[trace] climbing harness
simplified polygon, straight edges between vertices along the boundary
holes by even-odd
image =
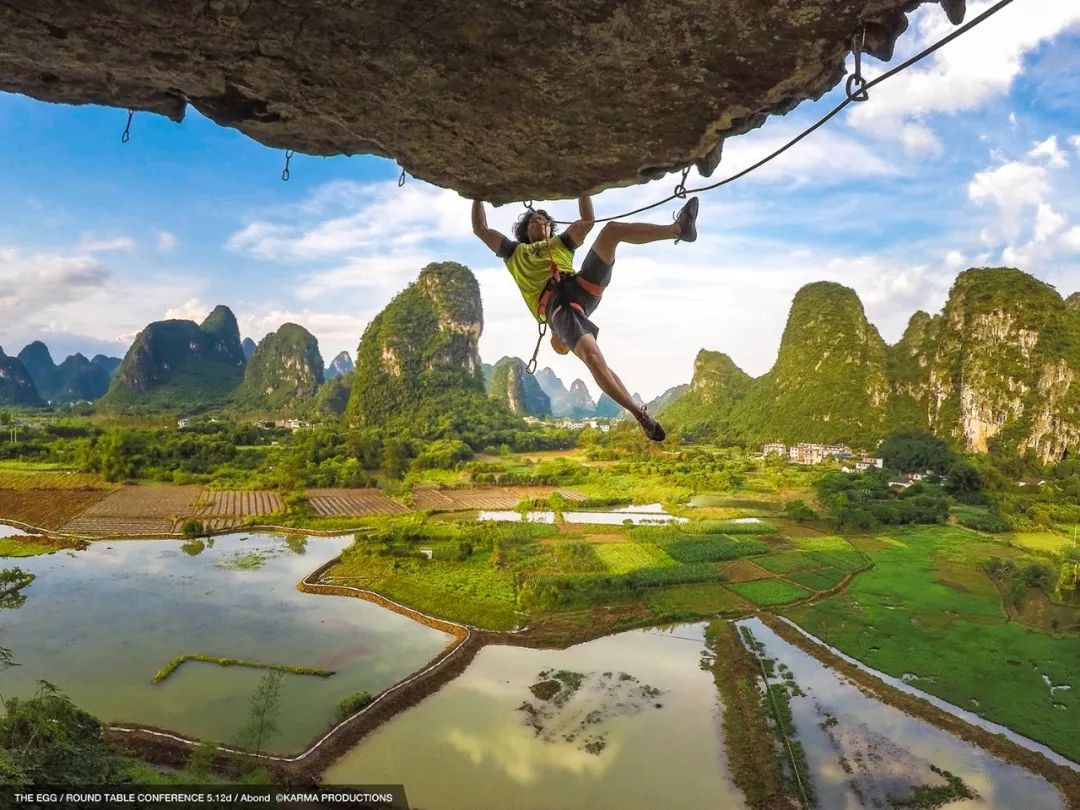
[[[676,199],[682,199],[688,194],[696,194],[713,190],[742,178],[779,156],[821,127],[853,102],[865,101],[868,97],[868,90],[915,64],[958,37],[969,31],[1014,1],[1000,0],[984,12],[904,62],[870,81],[866,81],[861,75],[861,51],[864,44],[865,28],[862,37],[852,43],[855,59],[855,72],[847,81],[845,99],[815,123],[773,152],[747,168],[715,183],[697,188],[685,188],[685,182],[690,166],[683,170],[683,175],[673,194],[654,203],[633,210],[603,218],[595,218],[593,222],[607,222],[638,214],[652,209]],[[553,220],[553,224],[572,224],[568,221]],[[525,205],[526,209],[532,210],[533,201],[529,200]]]
[[[538,312],[545,312],[551,295],[559,295],[559,289],[562,273],[554,259],[550,241],[554,237],[549,237],[545,244],[547,248],[550,274],[547,283],[541,293],[537,306]],[[545,320],[538,320],[538,339],[530,360],[526,366],[526,370],[530,375],[534,374],[537,366],[537,359],[540,348],[547,331],[547,322],[545,314]],[[563,305],[561,301],[552,313],[553,317]],[[580,310],[581,306],[571,302],[570,306]]]
[[[288,182],[290,178],[290,162],[294,154],[293,150],[290,149],[285,151],[285,164],[281,176],[282,181]]]
[[[127,111],[128,115],[126,125],[121,137],[121,142],[126,144],[130,138],[130,130],[135,110],[130,107]]]

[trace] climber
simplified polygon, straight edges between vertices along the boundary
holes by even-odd
[[[634,401],[618,376],[607,365],[597,343],[598,327],[589,320],[610,280],[616,247],[621,242],[642,244],[665,239],[692,243],[696,238],[697,198],[691,198],[682,208],[671,225],[611,222],[604,225],[576,274],[573,270],[573,255],[593,226],[594,216],[591,199],[584,194],[578,199],[579,219],[560,235],[555,235],[556,227],[546,211],[529,209],[519,218],[514,228],[515,242],[487,226],[483,202],[476,199],[472,207],[473,232],[505,262],[532,314],[540,321],[550,324],[552,348],[560,354],[574,353],[585,363],[600,388],[635,417],[647,437],[659,443],[665,438],[665,430],[645,409]]]

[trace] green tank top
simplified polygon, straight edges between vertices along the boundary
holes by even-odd
[[[549,262],[549,245],[550,257],[563,274],[573,274],[573,249],[567,246],[573,242],[564,234],[554,236],[544,241],[529,243],[514,243],[507,239],[499,253],[516,283],[530,312],[540,321],[545,320],[543,314],[537,312],[538,301],[551,273]]]

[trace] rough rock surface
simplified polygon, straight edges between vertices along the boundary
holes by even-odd
[[[695,163],[707,174],[714,168],[723,139],[759,126],[770,114],[785,113],[804,100],[819,97],[842,79],[853,35],[866,30],[866,52],[886,60],[907,24],[905,13],[929,0],[641,0],[555,0],[541,5],[478,0],[456,3],[295,0],[3,0],[0,4],[0,89],[58,103],[95,103],[158,113],[180,121],[188,104],[217,123],[236,128],[265,145],[317,155],[371,153],[395,158],[411,175],[491,202],[556,198],[637,182]],[[939,0],[953,23],[963,18],[965,0]]]
[[[525,362],[516,357],[503,357],[493,366],[491,379],[489,385],[489,396],[501,402],[511,413],[536,416],[550,416],[552,412],[550,399],[533,375],[528,374]]]

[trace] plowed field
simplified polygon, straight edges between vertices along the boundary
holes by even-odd
[[[191,514],[203,491],[200,486],[128,486],[113,492],[62,527],[66,531],[80,534],[101,535],[152,535],[172,533],[178,523]]]
[[[513,509],[521,500],[535,498],[545,498],[557,490],[568,501],[583,501],[585,496],[572,490],[549,487],[487,487],[449,490],[438,490],[431,488],[415,488],[412,494],[412,503],[414,508],[423,510],[428,509],[435,511],[452,511],[481,509],[490,510],[502,510]]]
[[[0,470],[0,489],[17,490],[72,490],[93,489],[108,490],[116,488],[116,485],[105,482],[97,475],[82,473],[58,471],[27,472],[23,471]]]
[[[232,528],[242,525],[248,517],[256,517],[284,511],[284,503],[279,493],[268,491],[206,491],[195,506],[191,516],[203,522],[208,529]]]
[[[105,489],[76,489],[72,490],[60,489],[0,489],[0,518],[16,521],[34,526],[52,530],[58,529],[89,507],[100,501],[109,494]]]
[[[307,492],[311,507],[319,516],[360,516],[402,513],[408,511],[405,507],[392,500],[378,489],[366,488],[364,489],[312,489]]]

